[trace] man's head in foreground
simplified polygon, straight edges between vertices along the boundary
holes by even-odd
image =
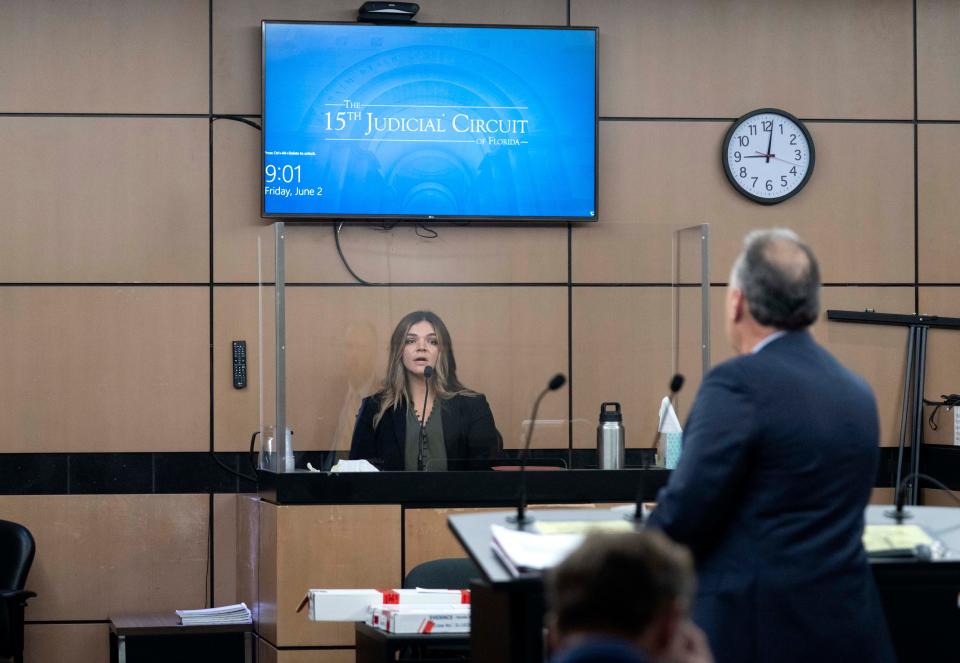
[[[600,533],[590,535],[581,546],[547,575],[547,590],[550,612],[551,639],[558,648],[566,649],[591,640],[611,640],[628,642],[649,658],[667,658],[671,660],[710,661],[701,633],[686,619],[695,584],[692,556],[685,548],[673,543],[657,530],[627,533]],[[700,647],[699,657],[677,656],[677,648],[692,645]],[[698,642],[688,643],[690,637],[699,638]]]

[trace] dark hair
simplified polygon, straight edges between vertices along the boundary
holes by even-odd
[[[592,534],[564,561],[547,574],[547,592],[552,618],[561,636],[580,631],[616,635],[630,640],[639,637],[670,604],[676,601],[688,602],[693,593],[695,583],[692,559],[687,549],[669,540],[655,529],[641,532]]]
[[[817,260],[811,249],[792,231],[784,229],[753,231],[746,236],[743,248],[732,269],[731,283],[742,290],[751,315],[759,324],[785,330],[803,329],[815,322],[819,313],[820,276]]]

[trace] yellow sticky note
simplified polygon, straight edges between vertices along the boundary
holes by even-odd
[[[899,524],[895,525],[868,525],[864,528],[863,545],[868,553],[915,548],[918,545],[933,545],[933,540],[920,526]]]
[[[594,531],[617,532],[629,532],[634,530],[634,526],[626,520],[605,520],[583,521],[545,521],[539,520],[535,525],[537,532],[541,534],[584,534]]]

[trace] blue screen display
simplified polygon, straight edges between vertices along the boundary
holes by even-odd
[[[263,211],[265,216],[486,219],[596,219],[596,29],[414,26],[263,22]]]

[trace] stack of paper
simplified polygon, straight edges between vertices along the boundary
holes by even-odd
[[[247,624],[252,622],[250,611],[244,603],[206,609],[186,610],[177,610],[176,613],[180,618],[182,625],[209,625],[232,624]]]
[[[498,525],[491,525],[493,551],[514,576],[549,568],[559,563],[583,541],[584,534],[536,534],[509,529]]]

